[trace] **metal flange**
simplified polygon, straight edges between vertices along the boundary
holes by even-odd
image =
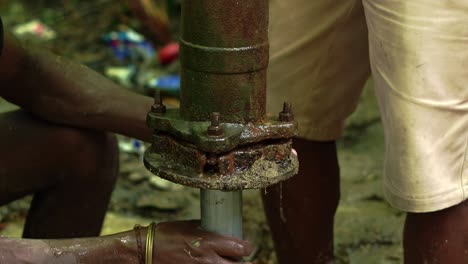
[[[291,140],[297,130],[290,104],[285,104],[282,112],[276,117],[266,116],[267,69],[269,60],[268,22],[268,0],[200,0],[183,2],[182,9],[181,52],[180,56],[181,74],[180,109],[166,109],[162,102],[160,94],[155,95],[155,104],[147,117],[147,125],[154,130],[153,145],[145,154],[145,164],[149,170],[161,177],[180,184],[206,189],[223,190],[240,190],[248,188],[263,188],[289,178],[297,172],[298,168],[297,156],[293,154]]]
[[[165,114],[154,113],[150,112],[147,117],[147,123],[149,127],[154,129],[159,132],[163,132],[172,135],[176,138],[190,143],[194,145],[202,151],[213,153],[221,153],[230,151],[240,146],[258,143],[262,141],[279,139],[292,138],[297,130],[297,124],[294,120],[280,121],[278,117],[268,116],[264,122],[258,123],[236,124],[238,123],[220,123],[219,125],[223,130],[223,135],[214,137],[209,135],[210,122],[205,122],[189,121],[183,120],[179,113],[179,109],[168,109]]]
[[[298,162],[297,157],[292,151],[291,140],[279,140],[275,142],[271,141],[266,144],[259,143],[238,148],[226,153],[217,154],[200,151],[197,147],[192,144],[177,140],[166,134],[155,134],[153,138],[153,146],[145,152],[144,164],[153,173],[164,179],[187,186],[208,189],[227,191],[249,189],[261,189],[287,179],[296,174],[298,170]]]

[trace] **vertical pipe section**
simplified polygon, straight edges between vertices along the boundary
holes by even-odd
[[[266,97],[266,75],[269,57],[268,24],[268,0],[250,0],[246,1],[232,0],[184,0],[182,7],[181,63],[181,114],[184,119],[192,121],[207,121],[212,112],[219,112],[223,118],[223,122],[236,123],[242,124],[261,121],[265,117]]]
[[[250,0],[246,1],[232,0],[184,0],[182,7],[181,66],[181,99],[180,114],[183,119],[191,121],[208,121],[212,112],[220,112],[223,122],[244,124],[263,121],[266,114],[266,81],[269,56],[268,25],[269,12],[268,8],[269,0]],[[242,238],[242,191],[230,192],[224,192],[213,190],[201,190],[201,205],[202,227],[210,231],[226,235]]]
[[[214,190],[205,190],[201,189],[201,224],[204,229],[212,232],[233,237],[242,238],[243,235],[242,230],[242,191],[225,192]]]

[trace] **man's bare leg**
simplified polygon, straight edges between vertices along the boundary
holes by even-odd
[[[293,179],[268,189],[263,195],[266,214],[271,228],[279,263],[284,264],[312,264],[331,263],[333,259],[333,231],[334,217],[339,200],[339,170],[335,142],[314,142],[296,138],[294,145],[299,155],[300,168],[299,173]]]
[[[412,264],[421,264],[450,263],[457,264],[468,263],[468,200],[458,205],[441,211],[430,213],[408,213],[406,221],[404,235],[404,253],[405,263]]]
[[[116,180],[118,164],[118,157],[115,139],[109,134],[66,127],[52,124],[33,117],[21,110],[0,115],[0,170],[0,204],[5,204],[28,194],[35,193],[34,198],[27,219],[23,236],[29,238],[65,238],[91,236],[95,236],[99,234],[111,194]]]

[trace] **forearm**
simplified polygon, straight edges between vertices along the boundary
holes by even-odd
[[[0,238],[0,263],[8,263],[15,264],[32,263],[43,264],[68,263],[72,264],[77,263],[89,263],[134,264],[138,263],[136,238],[133,231],[127,232],[110,236],[95,238],[72,239],[60,240],[33,240]]]
[[[11,79],[18,75],[21,68],[22,61],[24,61],[25,53],[18,40],[11,35],[7,32],[4,32],[3,48],[0,57],[0,82]],[[0,86],[0,97],[2,92],[5,88],[2,86]]]
[[[25,50],[12,40],[7,39],[5,43],[9,44],[0,60],[0,70],[20,68],[18,73],[11,73],[12,78],[0,80],[0,95],[9,101],[22,107],[45,119],[53,122],[91,129],[110,131],[145,140],[149,140],[151,132],[146,126],[145,117],[153,102],[151,98],[133,93],[117,85],[103,76],[84,66],[75,63],[46,51],[39,50],[34,48]],[[8,50],[15,50],[15,56],[10,55],[9,63],[5,63]]]

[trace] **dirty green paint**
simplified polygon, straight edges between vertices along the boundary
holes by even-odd
[[[266,71],[268,64],[268,0],[245,1],[229,0],[201,0],[199,1],[185,1],[182,10],[181,66],[181,115],[184,119],[192,121],[207,121],[212,112],[220,112],[224,122],[245,124],[249,122],[259,122],[265,117],[266,97]]]
[[[153,145],[145,155],[145,164],[149,170],[163,178],[182,184],[200,188],[226,190],[240,190],[246,188],[263,188],[288,178],[297,173],[298,165],[297,157],[291,154],[291,140],[298,127],[292,119],[282,123],[277,117],[266,117],[267,70],[269,57],[268,26],[268,0],[252,0],[248,1],[228,0],[183,1],[182,10],[181,64],[181,107],[177,110],[168,110],[164,113],[149,113],[147,120],[149,127],[154,129]],[[210,137],[207,133],[212,112],[220,112],[220,122],[225,134],[219,137]]]
[[[187,121],[180,117],[179,109],[168,109],[164,115],[150,113],[147,118],[147,123],[149,127],[174,136],[179,139],[193,144],[202,151],[214,153],[220,153],[227,152],[244,145],[258,143],[265,140],[291,138],[294,136],[297,130],[297,123],[293,121],[289,122],[279,122],[276,117],[268,117],[264,122],[260,123],[239,124],[237,123],[221,123],[225,134],[221,137],[214,138],[207,135],[207,129],[211,122],[199,121],[201,122],[191,121]]]

